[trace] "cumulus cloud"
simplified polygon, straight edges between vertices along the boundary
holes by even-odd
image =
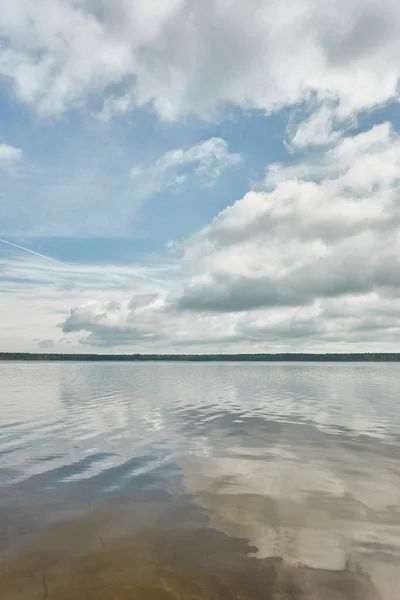
[[[330,299],[317,302],[307,307],[277,307],[270,309],[260,309],[238,313],[223,313],[215,315],[205,313],[189,314],[172,308],[171,304],[162,302],[157,306],[150,305],[140,310],[129,307],[129,301],[107,302],[92,301],[74,307],[61,324],[63,332],[80,344],[100,349],[119,349],[123,352],[159,353],[184,352],[200,353],[215,352],[262,352],[319,351],[378,350],[396,350],[400,320],[400,311],[397,298],[387,298],[385,310],[381,312],[382,298],[374,293],[370,293],[352,298],[352,312],[348,311],[345,303]]]
[[[163,0],[135,1],[117,0],[111,3],[100,0],[5,0],[0,17],[0,73],[9,79],[19,99],[34,106],[42,114],[56,114],[75,106],[91,104],[103,94],[106,114],[120,113],[138,106],[150,105],[162,119],[173,119],[192,113],[208,118],[228,104],[247,109],[260,109],[268,113],[306,101],[318,111],[327,107],[335,120],[340,120],[398,98],[400,51],[398,36],[400,21],[400,6],[397,0],[339,0],[328,8],[323,0],[288,0],[282,3],[260,0],[239,3],[232,0]],[[308,138],[304,131],[294,135],[298,143]],[[328,118],[322,128],[326,130]]]
[[[168,151],[151,166],[138,165],[132,168],[130,174],[137,187],[137,192],[145,197],[158,193],[167,188],[178,191],[184,186],[189,177],[194,177],[199,185],[203,187],[210,187],[214,185],[222,171],[227,168],[238,164],[241,160],[240,154],[229,152],[227,142],[220,138],[211,138],[187,148],[181,148]]]
[[[234,327],[235,317],[228,315],[223,319],[198,315],[185,315],[176,309],[172,300],[173,293],[146,294],[138,292],[129,299],[120,301],[102,302],[95,301],[84,303],[72,309],[67,317],[61,324],[64,334],[79,333],[79,343],[100,347],[130,346],[138,351],[158,351],[168,352],[172,348],[213,345],[216,341],[231,340],[235,337]]]
[[[90,332],[89,338],[82,341],[96,345],[119,345],[127,342],[131,344],[142,339],[154,341],[158,339],[160,335],[157,331],[155,319],[157,311],[156,307],[150,302],[145,302],[149,298],[145,296],[145,301],[136,306],[136,310],[127,303],[122,303],[114,301],[102,303],[97,301],[87,303],[73,309],[70,314],[62,325],[62,333]]]
[[[22,159],[22,150],[13,146],[4,143],[0,143],[0,170],[7,169],[16,165],[20,163]]]
[[[145,106],[166,122],[192,115],[208,120],[221,118],[231,107],[270,114],[292,106],[287,133],[288,151],[301,150],[301,158],[269,166],[264,181],[220,213],[200,231],[175,245],[179,256],[174,276],[164,286],[144,267],[147,284],[135,282],[122,299],[113,286],[102,287],[103,268],[88,294],[85,286],[80,300],[71,299],[72,309],[60,326],[69,338],[92,346],[116,348],[129,346],[148,351],[177,349],[266,350],[368,343],[395,345],[399,314],[397,307],[400,284],[400,217],[399,206],[400,138],[390,123],[382,123],[360,133],[359,115],[399,100],[400,52],[400,4],[395,0],[339,0],[330,6],[321,0],[251,0],[242,3],[231,0],[113,0],[5,0],[0,15],[0,75],[10,84],[16,97],[42,115],[53,116],[80,106],[107,118]],[[104,159],[95,174],[70,177],[39,187],[42,176],[36,172],[20,182],[15,197],[6,189],[2,225],[15,234],[27,229],[38,235],[67,235],[74,229],[75,235],[125,236],[132,233],[132,211],[139,208],[142,198],[166,190],[178,191],[192,181],[199,187],[213,186],[222,171],[242,160],[221,137],[212,137],[189,147],[170,150],[152,164],[135,164],[130,172],[130,185],[122,177],[118,186]],[[4,144],[0,146],[0,167],[20,162],[22,151]],[[29,206],[21,206],[15,218],[16,197],[29,196]],[[108,198],[115,197],[116,209],[110,216]],[[31,197],[32,180],[40,193]],[[79,201],[80,219],[76,219],[76,197]],[[68,290],[73,278],[64,275]],[[45,217],[52,213],[51,231]],[[100,206],[108,206],[106,218]],[[38,334],[44,341],[51,334]]]
[[[184,262],[193,274],[179,301],[180,308],[196,311],[243,311],[263,307],[308,305],[319,298],[339,297],[348,294],[364,294],[376,289],[397,291],[400,285],[399,238],[400,215],[399,198],[400,139],[385,122],[364,133],[341,141],[319,160],[288,167],[274,165],[269,169],[265,183],[266,191],[250,192],[219,215],[187,243]]]
[[[142,348],[152,351],[156,348],[207,348],[233,351],[289,350],[333,347],[347,350],[347,345],[380,348],[395,345],[400,323],[398,300],[400,293],[400,212],[399,207],[400,139],[387,122],[353,136],[340,139],[325,152],[293,165],[272,165],[268,168],[263,190],[252,191],[224,210],[205,227],[183,243],[179,280],[158,296],[136,295],[129,301],[115,305],[93,304],[75,307],[63,325],[64,332],[80,332],[82,342],[105,346],[139,340]]]
[[[16,248],[4,246],[0,254],[0,315],[2,334],[2,347],[4,351],[37,351],[37,342],[53,339],[54,343],[53,351],[82,351],[82,347],[78,345],[77,340],[80,334],[69,333],[68,338],[60,336],[61,332],[56,325],[68,315],[71,306],[75,307],[92,302],[104,303],[108,310],[113,304],[109,302],[109,298],[129,297],[136,293],[148,299],[150,295],[159,293],[166,289],[171,275],[168,264],[156,265],[73,264],[66,268],[34,255],[24,253]]]

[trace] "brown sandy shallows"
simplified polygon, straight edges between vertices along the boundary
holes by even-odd
[[[278,558],[258,559],[249,555],[255,551],[245,541],[232,537],[206,526],[204,515],[196,515],[190,507],[170,506],[165,512],[156,511],[150,519],[131,509],[93,515],[73,520],[45,533],[21,554],[12,556],[0,564],[0,600],[171,600],[175,599],[212,600],[375,600],[379,597],[366,576],[348,571],[324,571],[302,567],[296,568],[287,566]]]

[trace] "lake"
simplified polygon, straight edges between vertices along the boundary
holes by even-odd
[[[400,363],[32,363],[0,363],[0,598],[6,600],[68,598],[168,600],[174,598],[253,598],[281,600],[355,600],[400,599]]]

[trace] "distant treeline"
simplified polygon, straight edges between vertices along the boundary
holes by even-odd
[[[251,362],[249,361],[270,362],[292,361],[305,362],[377,362],[400,361],[400,353],[327,353],[323,354],[301,353],[248,354],[206,354],[202,355],[184,354],[134,354],[130,355],[100,354],[66,354],[44,353],[6,353],[0,353],[0,360],[7,361],[114,361],[134,362],[147,361],[185,361],[189,362],[234,361]]]

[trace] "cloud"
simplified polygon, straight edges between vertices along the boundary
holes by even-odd
[[[269,169],[265,183],[266,191],[251,192],[221,213],[207,226],[187,242],[184,263],[191,276],[179,301],[180,309],[217,312],[242,311],[265,307],[307,306],[319,298],[334,298],[350,294],[361,295],[377,289],[383,291],[400,290],[399,190],[400,139],[386,122],[366,132],[340,141],[318,160],[288,167],[273,166]]]
[[[347,314],[346,307],[342,310],[342,301],[327,299],[306,307],[276,307],[269,309],[256,309],[243,313],[223,313],[216,315],[201,313],[195,315],[172,309],[172,305],[161,298],[158,306],[150,303],[139,310],[129,308],[129,300],[108,303],[95,301],[75,306],[61,323],[62,331],[81,345],[107,351],[150,353],[265,352],[286,352],[301,351],[305,352],[346,351],[379,351],[396,350],[400,320],[400,311],[397,298],[382,300],[381,296],[375,295],[376,313],[370,306],[374,292],[353,298],[354,314]],[[380,311],[380,305],[385,303],[389,314]]]
[[[100,97],[104,97],[104,108],[108,116],[142,106],[151,106],[161,119],[172,120],[191,113],[210,119],[227,105],[270,112],[305,102],[317,111],[329,109],[334,123],[398,98],[400,51],[398,32],[400,21],[400,7],[397,0],[388,0],[383,4],[377,0],[340,0],[328,9],[324,0],[290,0],[279,6],[273,1],[254,0],[244,3],[222,0],[205,0],[200,3],[194,0],[133,1],[71,0],[6,0],[0,16],[0,73],[10,81],[17,97],[43,114],[56,114],[77,106],[94,106]],[[304,133],[294,134],[298,141],[308,138]]]
[[[181,245],[180,277],[161,292],[134,295],[126,300],[111,304],[105,302],[77,305],[63,323],[63,331],[79,333],[81,342],[103,347],[134,344],[145,351],[156,352],[183,348],[187,351],[272,351],[338,349],[395,348],[400,324],[400,212],[399,207],[400,139],[387,122],[353,136],[339,140],[323,153],[293,165],[272,165],[268,168],[263,191],[252,191],[224,210],[205,227]]]
[[[38,348],[43,349],[53,349],[55,345],[54,341],[50,339],[46,340],[42,340],[37,343]]]
[[[157,315],[157,307],[153,306],[151,302],[140,305],[135,310],[127,304],[114,301],[104,303],[94,301],[79,306],[73,309],[62,325],[62,331],[66,334],[74,332],[90,332],[90,336],[82,341],[89,344],[98,345],[117,345],[127,343],[131,344],[137,341],[145,340],[152,341],[159,339],[160,334],[155,326],[155,319]],[[151,319],[147,318],[150,313]]]
[[[21,162],[22,158],[22,150],[13,146],[4,143],[0,143],[0,170],[7,169],[13,167]]]
[[[73,308],[61,324],[63,334],[80,333],[79,343],[99,347],[129,347],[138,352],[168,352],[172,348],[195,346],[202,346],[233,338],[235,334],[232,325],[236,319],[229,315],[224,319],[217,319],[199,315],[194,318],[175,310],[170,294],[161,293],[147,294],[138,292],[128,299],[109,302],[92,301],[81,304]]]
[[[332,144],[340,137],[342,131],[335,128],[335,118],[334,107],[327,103],[314,110],[311,109],[311,113],[308,118],[303,114],[300,115],[300,123],[291,122],[287,130],[290,142],[289,147],[294,150],[298,150],[306,147],[321,146]],[[345,123],[341,122],[341,129],[343,129]]]
[[[242,159],[240,154],[229,152],[227,142],[220,138],[211,138],[187,148],[182,148],[168,151],[151,166],[138,165],[132,168],[130,174],[137,187],[137,192],[143,196],[149,196],[160,192],[168,187],[174,191],[180,191],[190,177],[195,178],[201,187],[210,187],[214,185],[224,169],[237,165]]]
[[[1,262],[2,309],[18,333],[34,322],[29,339],[51,340],[57,323],[76,349],[79,343],[101,348],[134,348],[141,351],[203,350],[256,351],[367,344],[395,347],[400,315],[397,308],[400,285],[400,213],[399,208],[400,138],[391,124],[364,125],[376,118],[371,112],[399,99],[400,51],[400,4],[395,0],[340,0],[328,8],[323,0],[287,0],[282,6],[273,1],[193,0],[106,1],[98,0],[6,0],[0,15],[0,76],[18,100],[48,118],[79,108],[106,119],[145,107],[163,121],[180,121],[170,132],[176,133],[183,123],[210,135],[211,125],[187,117],[221,121],[227,114],[256,110],[266,116],[290,106],[286,147],[292,155],[286,164],[269,164],[264,180],[190,237],[175,244],[174,263],[166,276],[157,268],[81,265],[61,274],[53,267],[13,259]],[[151,162],[136,163],[134,150],[107,143],[107,135],[117,132],[101,125],[104,144],[84,146],[60,165],[57,157],[42,169],[31,167],[18,178],[2,175],[1,227],[6,240],[27,230],[34,236],[131,237],[143,199],[166,190],[176,192],[193,184],[198,188],[213,186],[223,171],[242,160],[222,137],[211,137],[189,147],[175,148]],[[18,165],[23,151],[2,143],[0,147],[0,169]],[[239,129],[230,120],[228,133],[238,134]],[[55,349],[68,342],[55,339]],[[16,343],[10,332],[7,343]],[[216,134],[228,138],[219,127]]]
[[[68,339],[61,337],[61,331],[57,326],[69,313],[70,307],[92,302],[104,302],[107,307],[112,306],[108,298],[118,298],[139,293],[144,295],[160,293],[169,287],[167,281],[171,278],[170,267],[165,264],[151,265],[73,264],[67,269],[39,257],[23,253],[14,248],[4,247],[0,254],[0,321],[2,332],[2,349],[10,351],[37,351],[37,341],[52,339],[54,343],[54,351],[83,351],[78,342],[79,334],[69,333]]]

